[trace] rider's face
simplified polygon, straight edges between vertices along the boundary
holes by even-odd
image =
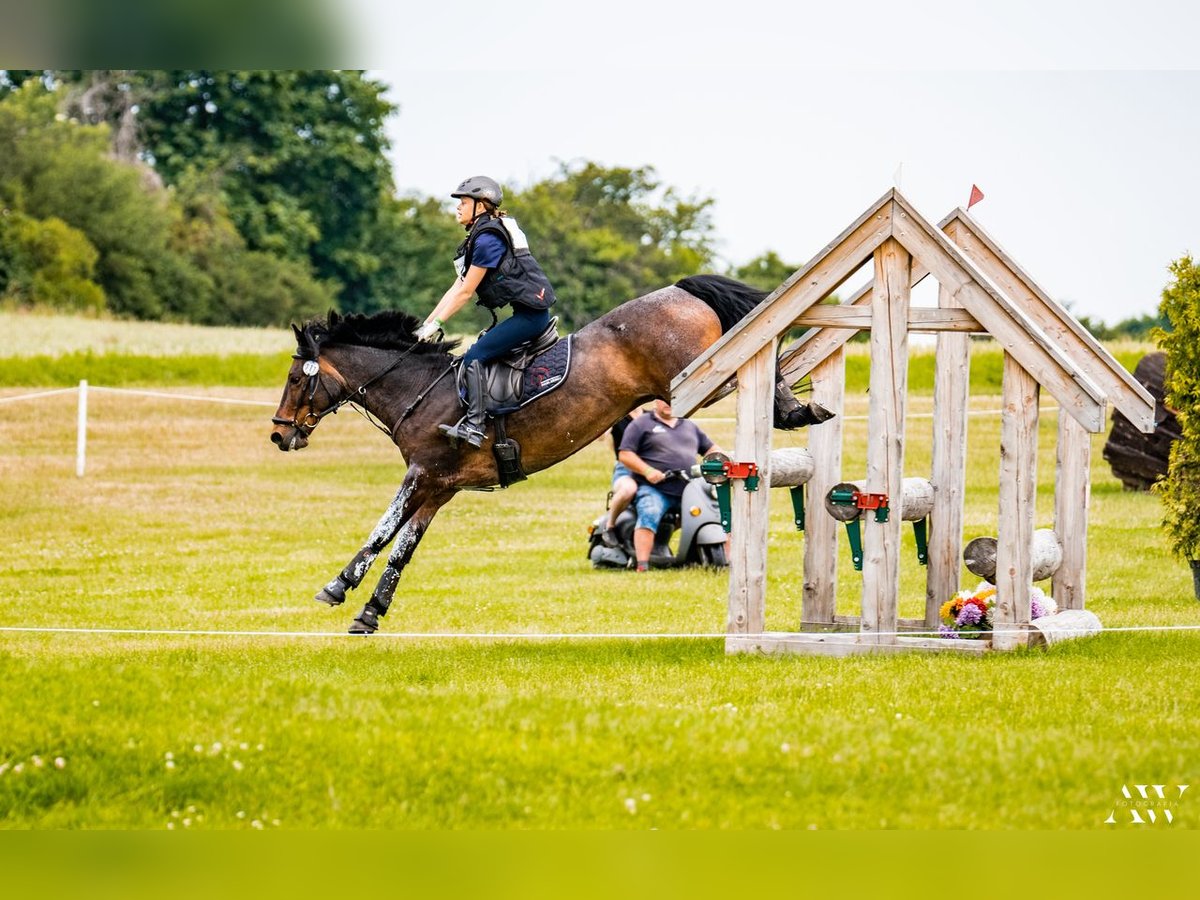
[[[456,208],[456,218],[459,223],[465,226],[471,224],[474,218],[474,212],[477,205],[476,201],[468,197],[461,197]]]
[[[670,403],[660,399],[656,399],[655,404],[655,410],[657,415],[661,418],[668,419],[673,417],[672,409]]]

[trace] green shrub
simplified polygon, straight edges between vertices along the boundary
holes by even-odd
[[[1165,403],[1177,414],[1182,436],[1172,445],[1167,476],[1156,486],[1163,498],[1165,510],[1164,527],[1174,552],[1182,558],[1193,560],[1200,559],[1200,355],[1196,352],[1200,344],[1200,267],[1187,254],[1170,266],[1175,281],[1164,290],[1161,311],[1170,324],[1171,331],[1157,331],[1160,346],[1166,351]]]

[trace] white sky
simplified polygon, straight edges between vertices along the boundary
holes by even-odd
[[[484,173],[518,187],[555,172],[559,160],[590,159],[609,166],[654,166],[664,184],[716,200],[713,216],[723,259],[740,264],[770,248],[797,265],[811,258],[889,187],[902,162],[901,191],[932,221],[966,203],[972,182],[987,196],[971,213],[1051,294],[1081,313],[1111,321],[1155,311],[1170,262],[1187,251],[1200,256],[1200,71],[1164,70],[1199,66],[1200,4],[1152,0],[1116,7],[1097,0],[1009,0],[1001,14],[969,9],[961,0],[861,1],[848,13],[768,0],[674,4],[611,0],[602,4],[461,2],[438,9],[353,0],[363,28],[359,52],[402,109],[389,123],[398,189],[443,196],[466,175]]]

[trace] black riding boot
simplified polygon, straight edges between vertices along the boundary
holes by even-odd
[[[438,426],[439,430],[448,437],[452,445],[457,445],[458,440],[464,440],[476,448],[480,447],[484,439],[485,411],[485,402],[483,378],[483,364],[476,359],[468,365],[464,372],[464,381],[467,393],[467,414],[453,426],[443,424]]]

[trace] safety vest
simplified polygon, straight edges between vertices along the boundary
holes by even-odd
[[[497,309],[509,304],[520,305],[536,310],[548,309],[557,299],[546,275],[529,250],[527,239],[515,221],[509,216],[496,217],[485,213],[475,221],[467,237],[457,248],[455,265],[460,277],[464,277],[470,266],[478,238],[485,233],[494,234],[504,242],[505,250],[500,262],[493,268],[489,268],[477,289],[477,304],[489,309]]]

